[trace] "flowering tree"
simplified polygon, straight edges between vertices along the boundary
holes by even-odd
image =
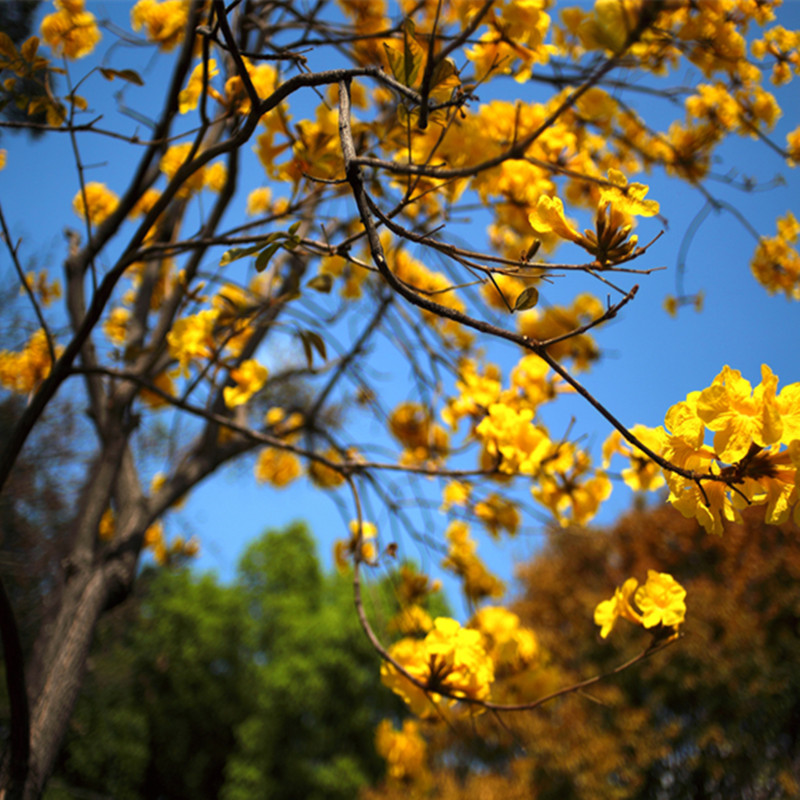
[[[256,479],[279,489],[305,476],[337,501],[347,522],[335,552],[342,569],[352,569],[358,618],[384,662],[383,680],[424,717],[531,708],[601,678],[555,687],[538,675],[536,634],[482,601],[502,596],[503,586],[480,559],[471,526],[481,525],[494,537],[518,532],[531,498],[563,525],[586,525],[611,493],[611,460],[628,459],[622,478],[635,489],[669,488],[669,502],[716,534],[747,505],[761,506],[770,523],[800,517],[796,471],[800,461],[800,383],[784,386],[766,365],[756,389],[727,365],[710,384],[667,409],[664,428],[628,427],[578,380],[599,358],[596,330],[630,304],[654,267],[648,250],[660,233],[660,205],[633,176],[660,170],[714,199],[705,184],[719,148],[728,137],[750,136],[791,163],[800,159],[800,127],[779,142],[769,137],[781,109],[768,84],[783,85],[800,71],[799,36],[776,23],[777,0],[598,0],[593,8],[557,7],[547,0],[404,2],[391,8],[373,0],[320,3],[141,0],[131,9],[129,30],[101,24],[81,0],[57,0],[35,36],[19,44],[0,34],[0,69],[13,102],[46,122],[4,122],[68,139],[75,167],[73,208],[83,227],[68,232],[62,284],[50,273],[25,274],[23,248],[0,213],[7,254],[36,323],[29,337],[0,355],[0,383],[29,401],[0,459],[0,486],[9,479],[26,441],[59,390],[83,394],[94,443],[69,531],[56,620],[40,632],[30,669],[21,657],[12,607],[0,591],[11,731],[2,777],[7,797],[37,797],[52,767],[76,697],[94,627],[105,610],[127,596],[145,551],[163,565],[192,554],[197,544],[168,536],[162,518],[220,466],[254,452]],[[397,588],[403,607],[393,626],[401,638],[389,646],[375,636],[362,598],[361,572],[395,558],[402,535],[443,550],[442,567],[458,576],[475,615],[466,628],[451,618],[429,619],[422,601],[437,584],[407,567]],[[683,589],[672,575],[655,570],[628,578],[594,613],[604,637],[621,617],[652,632],[650,643],[626,668],[674,641],[686,610]],[[752,255],[752,272],[766,290],[800,298],[799,224],[789,212]],[[567,393],[576,394],[604,418],[610,432],[598,466],[579,437],[546,429],[542,416]],[[374,389],[374,370],[406,364],[411,383],[402,401],[388,408]],[[86,69],[107,41],[151,47],[160,67],[146,82],[118,46]],[[163,472],[155,473],[141,434],[157,422],[171,430]],[[104,81],[122,85],[113,126],[91,111]],[[510,704],[492,699],[494,677],[514,671],[531,676]],[[670,120],[646,120],[632,106],[640,94],[664,99]],[[546,294],[567,275],[582,285],[572,301],[547,304]],[[107,181],[88,166],[99,144],[117,147]],[[477,204],[485,211],[486,232],[458,223]],[[538,100],[507,99],[514,82],[536,87]],[[442,517],[427,512],[432,478],[439,482]],[[381,507],[390,511],[391,532],[372,525]],[[689,88],[673,81],[677,69],[695,76]],[[582,232],[569,215],[590,214],[590,227]],[[131,111],[137,90],[150,112]],[[377,420],[387,436],[371,434],[366,418]],[[605,303],[586,290],[592,283],[609,296]],[[392,747],[392,731],[383,727],[382,748]],[[669,309],[698,298],[668,298]],[[46,309],[63,292],[63,309]],[[505,364],[509,344],[520,356]],[[646,235],[632,232],[641,216]]]

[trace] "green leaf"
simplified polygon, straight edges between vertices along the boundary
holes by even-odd
[[[108,68],[100,68],[100,72],[107,80],[112,81],[116,78],[120,78],[121,79],[139,86],[144,86],[144,82],[140,75],[135,71],[131,69],[125,69],[119,70]]]
[[[263,243],[258,244],[242,248],[231,248],[223,254],[220,260],[220,266],[224,266],[239,259],[260,251],[263,247]]]
[[[263,272],[267,267],[274,254],[282,247],[282,243],[278,241],[270,244],[259,253],[255,263],[255,268],[258,273]]]
[[[519,311],[531,309],[538,303],[539,295],[538,288],[531,286],[523,290],[516,299],[513,309],[515,311]]]
[[[306,286],[319,292],[325,294],[330,293],[333,285],[333,279],[331,275],[327,273],[322,273],[317,275],[306,283]]]

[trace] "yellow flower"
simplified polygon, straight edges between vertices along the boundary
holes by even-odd
[[[650,217],[659,213],[659,205],[657,201],[644,199],[650,188],[644,184],[634,183],[628,185],[626,177],[620,171],[613,169],[608,169],[608,179],[612,186],[602,186],[600,193],[600,206],[613,205],[614,209],[622,214]]]
[[[498,538],[501,530],[504,530],[511,535],[516,534],[520,523],[520,515],[515,503],[493,492],[483,500],[476,503],[473,509],[476,515],[494,538]]]
[[[26,276],[25,280],[28,287],[39,299],[43,306],[47,307],[56,299],[61,298],[61,288],[60,283],[57,279],[50,283],[47,282],[48,276],[47,270],[40,270],[38,275],[34,272],[29,272]],[[24,288],[20,287],[20,294],[24,294]]]
[[[178,360],[181,373],[187,375],[190,363],[194,360],[210,358],[213,354],[215,345],[214,338],[214,332],[219,312],[215,309],[208,309],[191,316],[179,319],[175,322],[171,330],[167,335],[167,339],[170,355]]]
[[[418,779],[420,775],[426,768],[426,743],[420,733],[418,723],[414,720],[408,719],[403,722],[402,730],[397,731],[389,720],[383,720],[376,729],[375,746],[376,752],[387,761],[387,773],[390,779],[400,781],[404,780],[413,781]]]
[[[255,468],[255,477],[258,482],[267,482],[277,488],[283,488],[298,478],[302,473],[302,467],[299,460],[295,454],[285,450],[271,447],[265,447],[260,452]]]
[[[686,590],[669,574],[648,570],[648,577],[645,585],[636,590],[634,599],[642,614],[642,623],[645,628],[651,628],[660,625],[667,627],[677,626],[684,622],[686,610],[685,600]]]
[[[107,339],[116,345],[123,345],[127,338],[128,333],[127,326],[131,316],[130,310],[123,307],[115,307],[111,311],[108,317],[103,324],[103,331]]]
[[[462,521],[456,520],[451,523],[446,534],[449,545],[447,557],[442,561],[442,565],[445,569],[449,569],[462,578],[464,594],[474,603],[486,597],[499,597],[503,595],[505,590],[504,584],[497,577],[490,573],[484,564],[476,554],[477,545],[471,538],[469,534],[469,526]]]
[[[608,468],[612,455],[617,454],[622,455],[630,459],[630,467],[622,471],[622,478],[628,486],[635,491],[652,491],[661,487],[665,482],[663,474],[657,464],[637,448],[632,447],[627,441],[623,440],[619,431],[614,431],[603,445],[603,467]],[[636,425],[630,430],[640,441],[656,453],[661,455],[666,444],[667,438],[666,433],[661,427],[653,429],[640,425]]]
[[[253,190],[248,196],[246,210],[246,214],[250,216],[265,214],[269,211],[271,198],[271,189],[268,187],[260,187]]]
[[[594,622],[601,627],[600,637],[606,638],[614,627],[617,619],[621,617],[638,624],[642,622],[641,615],[631,606],[631,597],[639,584],[636,578],[631,577],[625,581],[622,587],[615,588],[615,594],[610,600],[602,601],[596,608],[594,614]]]
[[[484,648],[493,660],[496,673],[514,671],[528,667],[539,657],[539,648],[535,633],[521,626],[519,617],[505,608],[492,606],[485,606],[475,614],[468,626],[482,632]]]
[[[43,329],[39,329],[30,338],[21,352],[17,353],[12,351],[0,350],[0,385],[19,394],[31,394],[49,374],[52,363],[46,335]],[[55,354],[59,356],[59,348]]]
[[[204,186],[215,193],[221,192],[224,187],[227,180],[227,168],[223,162],[216,162],[204,169],[203,182]]]
[[[236,386],[226,386],[223,390],[224,402],[230,409],[244,404],[265,385],[268,373],[267,368],[254,359],[250,359],[241,363],[238,368],[233,369],[230,374],[230,378],[235,382]]]
[[[782,434],[782,422],[775,401],[775,396],[778,380],[767,365],[762,365],[762,381],[753,391],[749,382],[744,379],[739,371],[726,366],[709,387],[701,392],[697,401],[697,414],[711,431],[715,431],[714,449],[720,461],[731,463],[744,457],[753,443],[763,447],[779,442]]]
[[[144,26],[148,40],[159,45],[160,49],[166,52],[172,50],[183,40],[185,28],[188,20],[188,13],[189,3],[185,0],[165,0],[161,3],[154,0],[139,0],[131,10],[131,24],[134,31],[139,31]]]
[[[192,149],[192,144],[187,142],[169,147],[162,157],[159,166],[162,173],[171,180],[180,168],[186,161]],[[178,197],[187,197],[193,193],[201,191],[204,185],[206,168],[202,167],[194,172],[186,179],[177,193]]]
[[[179,110],[180,114],[184,114],[196,108],[198,104],[201,92],[203,91],[203,79],[205,70],[209,82],[218,72],[215,59],[208,59],[207,68],[203,61],[196,65],[188,81],[186,86],[179,94]],[[218,95],[208,86],[209,94]]]
[[[345,479],[342,473],[316,460],[312,460],[309,465],[308,470],[309,477],[314,485],[320,488],[327,489],[332,489],[342,485]],[[336,463],[340,463],[342,459],[340,453],[332,448],[320,453],[329,461]]]
[[[84,185],[85,197],[83,192],[79,191],[73,199],[72,206],[75,213],[85,220],[87,206],[89,219],[92,225],[98,225],[116,210],[119,202],[118,196],[107,188],[105,184],[98,182],[91,182]]]
[[[420,716],[430,716],[435,706],[443,701],[440,692],[446,691],[455,697],[482,700],[488,699],[494,679],[494,665],[484,648],[482,635],[478,630],[463,629],[456,620],[440,617],[434,621],[434,627],[422,641],[414,639],[403,639],[388,648],[390,655],[413,676],[425,685],[425,691],[413,685],[389,663],[384,663],[381,669],[382,681],[410,705],[412,712]],[[456,700],[451,698],[446,703],[451,706]]]
[[[84,9],[84,0],[53,0],[57,11],[44,17],[40,25],[40,34],[56,55],[62,55],[70,60],[80,58],[92,52],[101,38],[94,15]]]

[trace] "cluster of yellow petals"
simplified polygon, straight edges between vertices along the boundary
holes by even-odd
[[[167,342],[170,355],[178,361],[181,374],[188,376],[189,368],[193,361],[209,359],[213,356],[216,347],[215,340],[215,331],[218,323],[219,311],[215,309],[205,309],[193,315],[176,320],[167,336]]]
[[[601,629],[600,634],[603,639],[607,637],[620,617],[649,629],[659,626],[675,629],[685,621],[686,607],[685,601],[686,591],[670,574],[648,570],[647,582],[639,588],[637,579],[632,577],[626,580],[622,587],[617,588],[613,597],[600,603],[595,609],[594,620]]]
[[[227,386],[223,388],[224,401],[228,408],[233,408],[245,404],[265,385],[269,371],[255,359],[249,359],[244,361],[230,372],[230,379],[234,382],[235,386]]]
[[[621,472],[623,480],[633,491],[654,491],[666,484],[661,468],[639,449],[625,441],[620,432],[615,430],[608,438],[603,446],[603,468],[607,470],[614,455],[626,456],[630,461],[630,466]],[[662,428],[651,429],[643,425],[634,425],[631,429],[631,433],[648,448],[660,456],[666,447],[666,434]]]
[[[20,394],[29,394],[34,391],[43,380],[49,375],[52,363],[46,335],[44,329],[40,329],[31,336],[23,349],[19,352],[0,350],[0,385],[7,389]],[[57,357],[60,349],[56,349]]]
[[[187,540],[182,536],[175,536],[171,542],[167,543],[164,533],[163,523],[159,520],[154,523],[147,528],[144,535],[144,547],[151,552],[157,564],[161,566],[167,566],[173,564],[182,559],[196,556],[199,552],[199,544],[194,537]],[[116,533],[116,516],[113,509],[109,507],[104,512],[98,525],[98,536],[101,541],[106,542],[112,541]]]
[[[506,608],[494,606],[484,606],[474,616],[469,624],[470,628],[480,631],[483,636],[483,646],[493,662],[495,675],[498,676],[515,672],[529,668],[535,664],[540,656],[539,644],[533,631],[523,627],[518,616]]]
[[[650,188],[638,182],[628,185],[626,177],[618,170],[611,168],[608,172],[608,183],[600,190],[595,231],[585,230],[582,235],[566,218],[561,198],[544,195],[539,198],[534,212],[530,214],[529,221],[535,233],[542,236],[552,234],[578,245],[592,255],[600,265],[613,264],[627,259],[634,253],[638,242],[637,235],[631,236],[632,224],[631,217],[635,215],[649,217],[659,213],[659,205],[656,201],[644,199]]]
[[[422,639],[404,638],[389,647],[389,653],[396,662],[426,688],[419,688],[387,661],[381,667],[381,680],[408,703],[412,712],[421,717],[432,716],[440,703],[451,707],[459,699],[488,700],[494,678],[494,665],[483,644],[483,635],[477,630],[463,628],[456,620],[440,617],[434,621],[433,629]],[[441,692],[446,692],[452,697],[444,698]]]
[[[260,452],[254,470],[256,480],[261,483],[268,483],[276,488],[284,488],[302,475],[302,466],[297,456],[290,451],[274,447],[265,447]]]
[[[378,553],[375,540],[377,536],[377,527],[369,521],[363,521],[360,526],[357,520],[352,520],[349,524],[350,535],[348,539],[337,540],[334,544],[334,561],[340,571],[344,572],[348,571],[353,561],[360,562],[365,562],[373,566],[376,562]]]
[[[224,185],[227,178],[227,169],[223,162],[217,162],[211,165],[198,167],[189,177],[185,179],[177,193],[177,197],[187,197],[206,188],[219,193]],[[192,149],[193,145],[187,142],[169,147],[162,157],[159,166],[162,173],[171,180],[188,159]]]
[[[308,467],[308,474],[309,478],[316,487],[324,489],[334,489],[340,486],[344,483],[345,479],[344,475],[338,470],[328,466],[320,461],[312,460]],[[342,457],[338,451],[331,448],[319,453],[330,462],[335,463],[341,463]]]
[[[530,79],[532,66],[537,63],[547,63],[553,48],[544,43],[550,28],[550,16],[545,12],[550,3],[546,0],[506,0],[496,4],[486,19],[489,29],[481,34],[476,44],[465,53],[474,66],[477,78],[481,81],[493,73],[512,74],[520,82]]]
[[[388,720],[381,721],[376,729],[375,742],[376,753],[385,759],[387,776],[393,781],[419,781],[420,776],[427,771],[427,744],[420,732],[418,721],[411,719],[407,719],[400,730],[395,729],[392,723]]]
[[[166,52],[173,50],[183,39],[188,19],[189,4],[188,0],[163,0],[159,2],[155,0],[139,0],[131,10],[131,24],[134,32],[144,28],[148,41],[158,44],[159,48]]]
[[[100,224],[115,211],[119,203],[119,198],[113,191],[109,190],[105,184],[98,182],[90,182],[84,185],[83,191],[79,191],[73,199],[72,206],[75,213],[83,219],[87,219],[87,208],[89,222],[95,226]]]
[[[738,370],[725,366],[707,389],[693,392],[669,409],[665,418],[665,428],[647,429],[636,425],[632,430],[644,444],[675,466],[695,474],[697,478],[684,477],[668,470],[663,473],[670,491],[669,500],[686,518],[696,518],[708,533],[722,534],[725,520],[739,520],[741,508],[750,505],[765,505],[765,521],[779,525],[791,516],[800,524],[800,503],[798,499],[798,468],[800,464],[800,383],[789,384],[777,392],[778,378],[766,364],[761,367],[762,381],[754,389]],[[654,468],[647,465],[643,454],[635,449],[625,452],[615,436],[606,443],[604,455],[609,458],[616,452],[628,455],[632,463],[625,480],[634,488],[656,488],[661,482],[654,480]],[[705,443],[708,433],[713,434],[712,444]]]
[[[764,38],[752,42],[751,49],[752,55],[761,61],[768,56],[774,59],[771,82],[778,87],[791,81],[793,75],[800,75],[800,31],[790,31],[781,26],[775,26],[765,32]]]
[[[449,438],[445,430],[439,425],[434,423],[427,408],[418,403],[405,402],[398,405],[390,415],[388,422],[390,432],[404,446],[404,451],[401,455],[400,463],[409,465],[420,464],[430,460],[435,462],[440,460],[446,456],[449,448]]]
[[[44,307],[48,306],[55,300],[61,298],[61,286],[58,278],[49,283],[47,270],[44,269],[39,271],[38,275],[34,272],[29,272],[25,279],[26,285]],[[20,287],[20,294],[24,293],[24,287]]]
[[[93,14],[85,10],[85,0],[54,0],[55,12],[44,17],[40,25],[40,32],[44,40],[51,48],[56,55],[71,59],[78,59],[91,53],[102,37]]]
[[[449,525],[446,535],[449,544],[447,556],[442,562],[442,567],[451,571],[461,578],[464,595],[472,602],[477,602],[487,597],[501,597],[505,591],[504,583],[489,572],[485,565],[477,555],[477,544],[470,536],[469,525],[461,520],[455,520]]]
[[[751,260],[751,269],[755,277],[767,290],[770,294],[780,291],[784,292],[787,298],[800,300],[800,255],[796,247],[800,231],[800,224],[790,211],[785,216],[777,220],[777,235],[773,237],[762,237]]]
[[[161,566],[169,566],[183,559],[196,556],[199,552],[199,545],[196,539],[192,538],[186,540],[181,536],[174,537],[171,542],[167,543],[161,521],[157,521],[145,530],[144,543],[145,548],[151,552],[157,564]]]

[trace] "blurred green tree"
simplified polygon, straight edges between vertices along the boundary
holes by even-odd
[[[213,575],[197,575],[186,569],[144,572],[135,596],[110,614],[102,627],[91,659],[88,677],[74,716],[62,757],[45,795],[48,800],[63,800],[91,792],[120,799],[167,798],[353,798],[361,785],[378,779],[383,766],[373,747],[374,729],[381,717],[397,712],[399,702],[380,687],[378,658],[361,631],[352,609],[352,585],[343,575],[322,573],[311,534],[300,522],[282,531],[268,532],[245,551],[235,581],[225,586]]]

